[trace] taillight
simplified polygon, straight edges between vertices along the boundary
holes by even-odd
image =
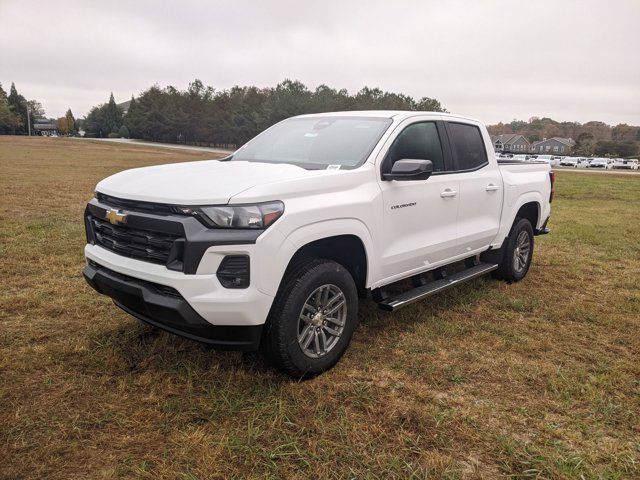
[[[549,174],[551,186],[549,201],[550,204],[553,200],[555,191],[554,187],[555,181],[555,173],[554,171],[550,171]]]

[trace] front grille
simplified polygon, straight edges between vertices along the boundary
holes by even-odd
[[[90,216],[89,220],[96,244],[121,255],[154,263],[166,265],[170,257],[172,248],[179,236],[168,233],[129,228],[128,226],[116,226],[94,216]]]

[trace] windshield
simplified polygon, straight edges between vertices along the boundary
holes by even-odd
[[[364,162],[391,123],[390,118],[364,117],[328,117],[313,117],[291,118],[277,124],[243,146],[234,154],[231,160],[276,163],[289,163],[312,169],[333,168],[354,168]]]

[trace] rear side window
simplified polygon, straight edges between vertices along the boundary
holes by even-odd
[[[476,169],[488,163],[485,147],[479,128],[472,125],[457,123],[448,123],[449,136],[454,156],[456,160],[457,170],[465,170]]]
[[[433,171],[444,171],[443,151],[435,122],[421,122],[409,125],[397,136],[388,152],[385,162],[385,171],[390,171],[393,164],[397,161],[403,159],[412,159],[431,160],[433,164]]]

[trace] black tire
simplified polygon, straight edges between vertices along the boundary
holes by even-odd
[[[341,265],[333,261],[322,259],[311,259],[297,264],[285,278],[275,299],[268,318],[262,343],[262,350],[268,361],[281,371],[295,378],[311,378],[329,369],[337,363],[347,348],[358,322],[358,292],[351,274]],[[335,329],[343,328],[339,337],[332,337],[335,341],[326,353],[321,353],[319,357],[313,358],[303,351],[303,347],[298,340],[299,328],[308,328],[304,323],[300,324],[299,318],[312,293],[325,286],[335,287],[334,293],[338,299],[337,290],[343,294],[346,311],[342,311],[344,325]],[[322,329],[326,327],[320,326],[311,329]],[[321,335],[311,331],[310,335]],[[330,323],[328,327],[335,327]]]
[[[509,234],[502,248],[502,257],[499,263],[499,268],[493,272],[494,278],[502,279],[510,283],[522,280],[526,275],[529,269],[532,259],[534,250],[534,239],[533,228],[529,220],[525,218],[516,218]],[[526,234],[529,249],[526,260],[520,262],[521,268],[517,268],[515,258],[518,255],[519,241]]]

